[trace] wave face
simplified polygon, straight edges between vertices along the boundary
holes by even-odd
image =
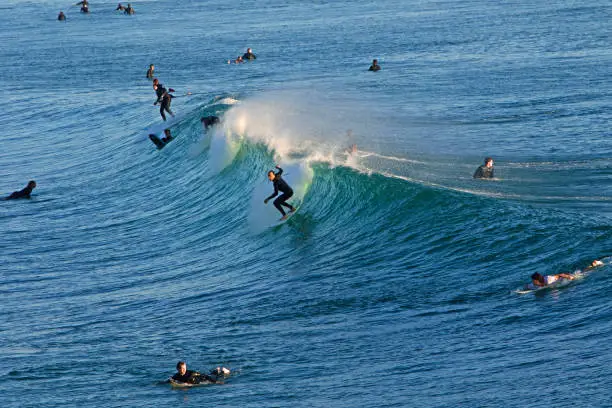
[[[251,406],[439,406],[605,406],[612,330],[608,307],[612,294],[611,240],[612,148],[609,139],[611,65],[603,2],[579,8],[569,2],[537,5],[519,1],[512,8],[480,2],[369,3],[239,2],[231,5],[197,1],[137,3],[135,16],[114,15],[110,4],[94,4],[88,17],[68,8],[66,24],[55,21],[58,4],[9,2],[1,6],[0,25],[15,29],[0,35],[0,82],[7,91],[5,113],[0,119],[0,189],[5,196],[34,179],[39,183],[31,200],[0,202],[0,333],[0,407],[68,406],[95,407],[194,405]],[[171,127],[174,140],[158,151],[147,136],[163,130],[145,70],[152,62],[163,84],[178,90],[172,106],[178,117]],[[221,364],[235,370],[225,385],[177,391],[160,382],[173,373],[177,359],[203,371]],[[605,265],[560,288],[522,294],[517,292],[535,271],[545,274],[574,271],[601,257]],[[297,213],[282,224],[272,203],[262,202],[274,190],[266,175],[278,163],[293,190]],[[496,180],[472,180],[474,169],[489,155],[495,158]],[[243,66],[225,63],[250,45],[259,58]],[[200,117],[219,115],[221,124],[203,130]],[[382,72],[366,72],[372,58],[380,58]]]

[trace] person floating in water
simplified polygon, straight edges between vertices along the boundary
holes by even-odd
[[[372,65],[370,66],[368,70],[371,71],[377,71],[381,70],[381,66],[379,64],[378,66],[378,61],[377,59],[373,59]]]
[[[80,5],[82,6],[80,10],[83,13],[89,13],[89,4],[87,0],[83,0],[79,2],[74,5]]]
[[[242,59],[245,60],[254,60],[256,59],[256,55],[254,54],[253,53],[251,48],[248,48],[246,52],[242,55]]]
[[[484,159],[484,164],[478,167],[473,176],[473,178],[481,178],[479,179],[488,178],[494,178],[494,175],[493,160],[490,156]]]
[[[212,370],[211,370],[209,374],[202,374],[196,371],[187,370],[187,364],[183,361],[179,361],[176,366],[177,371],[178,372],[171,377],[172,381],[188,384],[216,383],[220,383],[220,380],[231,374],[228,368],[219,366]]]
[[[146,78],[152,80],[154,77],[154,71],[155,69],[154,64],[150,64],[149,68],[148,69],[146,74]]]
[[[275,167],[279,170],[276,174],[271,169],[268,173],[268,179],[273,182],[274,188],[274,193],[264,200],[264,204],[267,204],[269,200],[277,196],[279,191],[283,193],[280,197],[276,198],[273,203],[274,205],[282,215],[281,221],[287,219],[287,215],[282,207],[284,206],[290,209],[290,212],[294,212],[297,210],[292,206],[285,201],[292,197],[294,193],[292,189],[281,176],[283,172],[282,168],[278,165]]]
[[[201,122],[205,128],[206,129],[207,129],[212,126],[220,123],[220,121],[219,117],[215,116],[209,116],[201,118]]]
[[[116,11],[123,11],[125,10],[125,6],[123,6],[120,2],[115,10]]]
[[[135,11],[132,7],[130,3],[128,3],[127,7],[124,9],[124,13],[127,15],[131,15],[135,14]]]
[[[5,198],[5,200],[20,199],[30,199],[31,197],[32,190],[36,187],[36,181],[32,180],[28,182],[27,186],[23,189],[22,190],[13,192],[12,194]]]
[[[66,21],[66,17],[64,13],[62,12],[64,11],[60,11],[58,16],[57,19],[59,21]]]
[[[164,111],[168,112],[174,118],[174,113],[170,109],[171,101],[173,97],[170,93],[175,91],[171,88],[166,90],[156,77],[153,81],[153,87],[156,93],[157,97],[156,101],[153,105],[160,103],[160,113],[164,121],[166,121],[166,117]]]

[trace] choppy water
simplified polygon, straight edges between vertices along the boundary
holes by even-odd
[[[0,193],[5,196],[34,179],[39,183],[31,200],[0,203],[0,407],[238,406],[503,406],[610,407],[612,268],[607,264],[580,280],[562,288],[521,295],[515,292],[535,270],[545,274],[574,270],[611,253],[612,148],[609,126],[612,115],[610,8],[608,2],[560,2],[334,1],[157,1],[135,2],[136,16],[115,15],[116,1],[93,1],[89,16],[63,1],[4,1],[0,7],[0,82],[5,102],[0,124]],[[287,178],[300,176],[300,211],[284,225],[269,228],[271,214],[259,198],[272,190],[264,175],[277,162],[290,169]],[[152,62],[161,81],[181,95],[171,106],[183,118],[173,129],[175,140],[159,152],[147,138],[146,129],[161,121],[145,71]],[[201,371],[222,364],[235,370],[225,384],[180,391],[163,384],[180,358]],[[495,158],[497,181],[473,181],[471,174],[487,154]],[[198,119],[215,113],[226,119],[222,127],[204,134]],[[241,66],[225,64],[251,46],[259,59]],[[376,74],[365,70],[376,57],[384,69]],[[360,149],[352,158],[342,152],[353,141]],[[60,8],[68,14],[65,24],[55,20]]]

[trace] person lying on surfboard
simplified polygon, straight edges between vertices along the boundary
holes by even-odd
[[[285,212],[282,206],[284,206],[290,209],[290,212],[294,212],[297,210],[291,205],[285,201],[293,196],[293,190],[286,182],[281,176],[283,172],[282,168],[278,165],[275,167],[279,170],[276,174],[271,169],[268,173],[268,179],[273,182],[274,188],[274,193],[264,200],[264,204],[267,204],[269,200],[277,196],[279,191],[283,193],[280,197],[276,198],[273,203],[274,205],[282,215],[281,220],[285,220],[289,217]]]
[[[171,379],[176,382],[188,384],[215,383],[220,382],[219,379],[229,375],[231,371],[227,368],[218,366],[215,369],[211,370],[209,374],[202,374],[196,371],[188,370],[185,361],[179,361],[176,366],[177,373],[172,376]]]
[[[534,290],[551,285],[551,284],[565,280],[573,280],[577,276],[570,274],[566,273],[562,273],[554,275],[542,275],[537,272],[531,275],[532,283],[525,285],[525,290]],[[597,267],[605,265],[602,261],[598,260],[594,260],[583,271],[588,271]]]
[[[569,280],[573,280],[574,276],[564,273],[553,275],[542,275],[537,272],[531,275],[532,283],[527,284],[525,287],[526,290],[534,290],[551,285],[552,284],[566,279]]]

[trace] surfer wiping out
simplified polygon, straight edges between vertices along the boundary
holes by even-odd
[[[230,374],[230,370],[227,368],[219,366],[212,370],[211,370],[209,374],[202,374],[196,371],[188,370],[185,361],[179,361],[176,366],[177,372],[170,379],[176,382],[187,384],[215,383],[219,383],[221,379]]]
[[[205,128],[206,129],[220,123],[220,118],[216,116],[206,116],[208,117],[203,117],[201,118],[201,122]]]
[[[281,212],[282,216],[281,220],[287,219],[287,215],[282,206],[284,206],[290,209],[290,212],[295,212],[296,210],[292,205],[287,203],[286,201],[293,196],[293,190],[286,182],[281,176],[283,172],[282,168],[278,165],[275,167],[279,170],[276,174],[271,169],[268,173],[268,179],[273,182],[274,188],[274,193],[264,200],[264,204],[267,204],[269,200],[277,196],[279,191],[283,193],[280,197],[276,198],[273,203],[276,208]]]
[[[526,285],[525,286],[525,290],[535,290],[552,285],[552,284],[561,282],[564,280],[574,280],[577,276],[573,274],[563,273],[552,275],[542,275],[537,272],[531,275],[532,282]],[[584,271],[588,271],[597,267],[604,265],[602,261],[598,260],[594,260]]]
[[[160,103],[160,113],[164,121],[166,121],[166,117],[164,111],[167,111],[174,118],[174,113],[170,110],[171,100],[174,96],[169,93],[175,91],[171,88],[167,91],[157,78],[153,79],[153,87],[156,93],[157,97],[156,101],[153,105]]]

